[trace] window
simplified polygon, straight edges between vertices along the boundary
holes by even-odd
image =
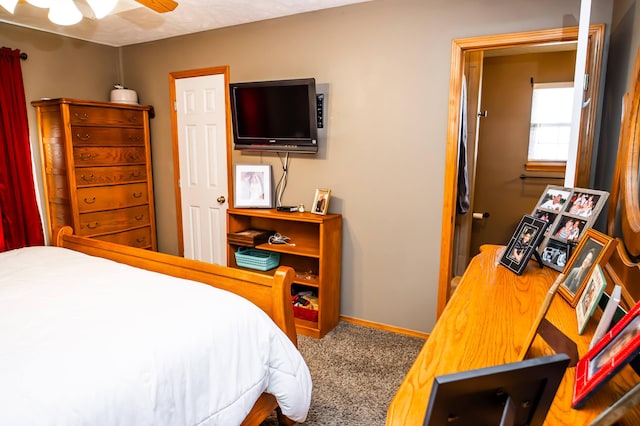
[[[534,84],[533,88],[528,159],[528,164],[542,166],[546,163],[550,166],[564,165],[568,158],[568,151],[571,127],[573,96],[573,82]]]

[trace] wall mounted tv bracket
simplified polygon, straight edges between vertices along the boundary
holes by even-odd
[[[324,108],[324,94],[320,93],[316,94],[317,116],[317,128],[323,128],[324,126],[324,122],[323,118],[324,116],[323,112]]]

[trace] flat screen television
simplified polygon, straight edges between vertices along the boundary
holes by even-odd
[[[298,79],[234,83],[230,84],[231,109],[234,144],[236,150],[313,153],[318,152],[317,133],[317,107],[315,79],[311,78]]]
[[[533,358],[518,362],[439,376],[435,376],[424,422],[425,426],[447,425],[468,426],[542,426],[570,360],[566,354],[556,354],[549,356]]]

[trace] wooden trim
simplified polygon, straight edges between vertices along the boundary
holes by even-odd
[[[179,162],[179,148],[176,105],[176,96],[175,81],[178,79],[224,74],[225,97],[226,127],[226,143],[227,147],[226,151],[227,173],[227,202],[229,207],[233,205],[232,160],[232,143],[231,110],[229,94],[229,89],[230,77],[229,66],[214,67],[174,72],[169,73],[171,124],[172,144],[174,179],[174,188],[176,207],[176,215],[178,239],[178,256],[184,256],[184,238],[182,224],[181,192],[179,184],[180,171]]]
[[[545,172],[564,173],[566,169],[566,162],[562,161],[528,161],[524,166],[526,171]]]
[[[429,336],[429,333],[419,332],[414,330],[406,329],[388,325],[355,318],[346,316],[340,316],[340,320],[345,322],[363,326],[366,327],[395,333],[409,336],[421,338],[426,340]]]
[[[491,50],[504,48],[566,42],[576,42],[578,38],[578,27],[562,28],[468,38],[453,40],[452,49],[449,100],[448,125],[446,147],[444,189],[440,260],[440,268],[438,288],[437,317],[441,315],[450,297],[450,284],[452,275],[455,222],[455,204],[457,181],[459,114],[460,106],[460,91],[465,52],[481,50]],[[591,66],[591,108],[596,108],[599,90],[604,31],[604,24],[590,25],[589,33]],[[596,112],[590,114],[586,123],[584,113],[581,122],[582,129],[578,149],[579,162],[576,169],[576,182],[582,182],[589,179],[591,156],[595,128]]]

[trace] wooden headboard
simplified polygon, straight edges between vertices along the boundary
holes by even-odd
[[[615,284],[622,285],[622,303],[627,309],[634,305],[640,298],[640,215],[639,192],[640,117],[640,49],[637,55],[629,91],[624,95],[624,110],[620,133],[617,159],[610,194],[607,221],[607,233],[612,236],[620,234],[617,238],[619,242],[617,248],[605,268]]]

